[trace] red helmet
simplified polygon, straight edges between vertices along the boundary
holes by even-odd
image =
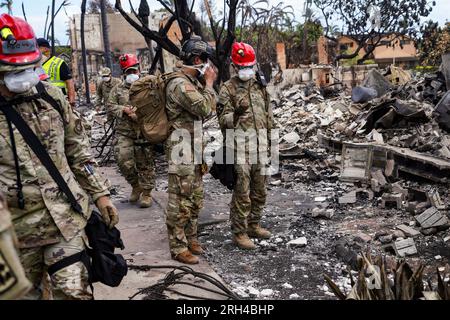
[[[1,42],[0,49],[0,63],[2,64],[11,66],[12,68],[17,67],[21,67],[35,64],[41,60],[42,56],[39,50],[34,32],[30,25],[25,21],[20,18],[14,17],[7,14],[0,14],[0,38]]]
[[[256,64],[256,56],[253,47],[248,44],[241,42],[240,43],[236,42],[235,42],[232,47],[232,52],[231,57],[233,64],[234,64],[241,67],[247,67],[252,66]]]
[[[139,62],[136,56],[132,54],[124,54],[120,56],[119,60],[121,68],[124,72],[128,70],[129,68],[136,67],[137,69],[137,65],[139,64]]]

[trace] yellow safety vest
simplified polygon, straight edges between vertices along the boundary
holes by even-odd
[[[49,81],[54,85],[62,89],[67,89],[65,81],[61,80],[60,77],[60,70],[61,66],[64,62],[64,60],[60,58],[53,56],[45,62],[42,66],[42,67],[46,73],[49,77]]]

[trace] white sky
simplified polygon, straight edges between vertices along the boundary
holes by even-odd
[[[46,16],[47,6],[51,4],[51,0],[14,0],[13,5],[13,15],[22,16],[21,4],[24,3],[28,20],[32,25],[38,37],[43,37],[45,20]],[[67,17],[80,12],[80,8],[81,0],[69,0],[71,5],[67,7],[66,12],[61,11],[57,17],[57,20],[55,34],[57,39],[63,44],[68,44],[68,36],[66,35],[67,23],[70,18]],[[436,6],[428,19],[432,19],[439,22],[442,25],[449,20],[450,14],[450,0],[436,0]],[[301,17],[303,10],[304,0],[269,0],[270,5],[276,5],[280,2],[282,2],[286,5],[291,5],[294,9],[297,21],[301,21],[304,19]],[[161,7],[161,5],[155,0],[147,0],[152,11]],[[129,10],[128,0],[122,0],[123,9]],[[138,7],[140,0],[131,0],[133,6]],[[218,0],[216,5],[220,7],[224,1]],[[56,0],[57,6],[62,3],[63,0]],[[6,8],[1,8],[0,12],[6,12]],[[110,0],[111,4],[115,2],[115,0]],[[320,12],[316,13],[320,16]],[[202,0],[197,0],[198,2]]]

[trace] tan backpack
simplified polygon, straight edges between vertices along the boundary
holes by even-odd
[[[181,72],[172,72],[161,75],[150,75],[142,78],[134,82],[131,87],[129,93],[129,97],[131,105],[137,108],[136,113],[138,120],[139,127],[144,136],[150,143],[155,144],[162,143],[168,138],[170,125],[167,117],[166,110],[165,88],[169,81],[180,76],[185,77]]]

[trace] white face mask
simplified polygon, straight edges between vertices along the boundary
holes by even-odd
[[[204,75],[204,74],[210,65],[209,59],[206,63],[195,65],[186,65],[182,64],[182,66],[186,68],[193,69],[197,70],[199,73],[199,77],[205,76]]]
[[[243,68],[245,69],[240,69],[238,72],[239,79],[243,81],[247,81],[253,78],[255,74],[255,72],[253,68]]]
[[[105,82],[109,82],[111,79],[111,77],[110,77],[104,76],[106,77],[102,77],[102,80]]]
[[[202,65],[199,65],[197,69],[200,75],[200,76],[204,76],[204,75],[206,71],[209,67],[210,66],[209,61],[208,62]]]
[[[40,79],[39,80],[39,75],[35,72],[33,68],[31,68],[18,72],[14,72],[6,73],[4,77],[3,83],[8,89],[10,91],[14,93],[24,93],[28,91],[39,83]]]
[[[139,79],[139,75],[137,74],[130,74],[126,76],[126,79],[125,79],[128,84],[131,84]]]

